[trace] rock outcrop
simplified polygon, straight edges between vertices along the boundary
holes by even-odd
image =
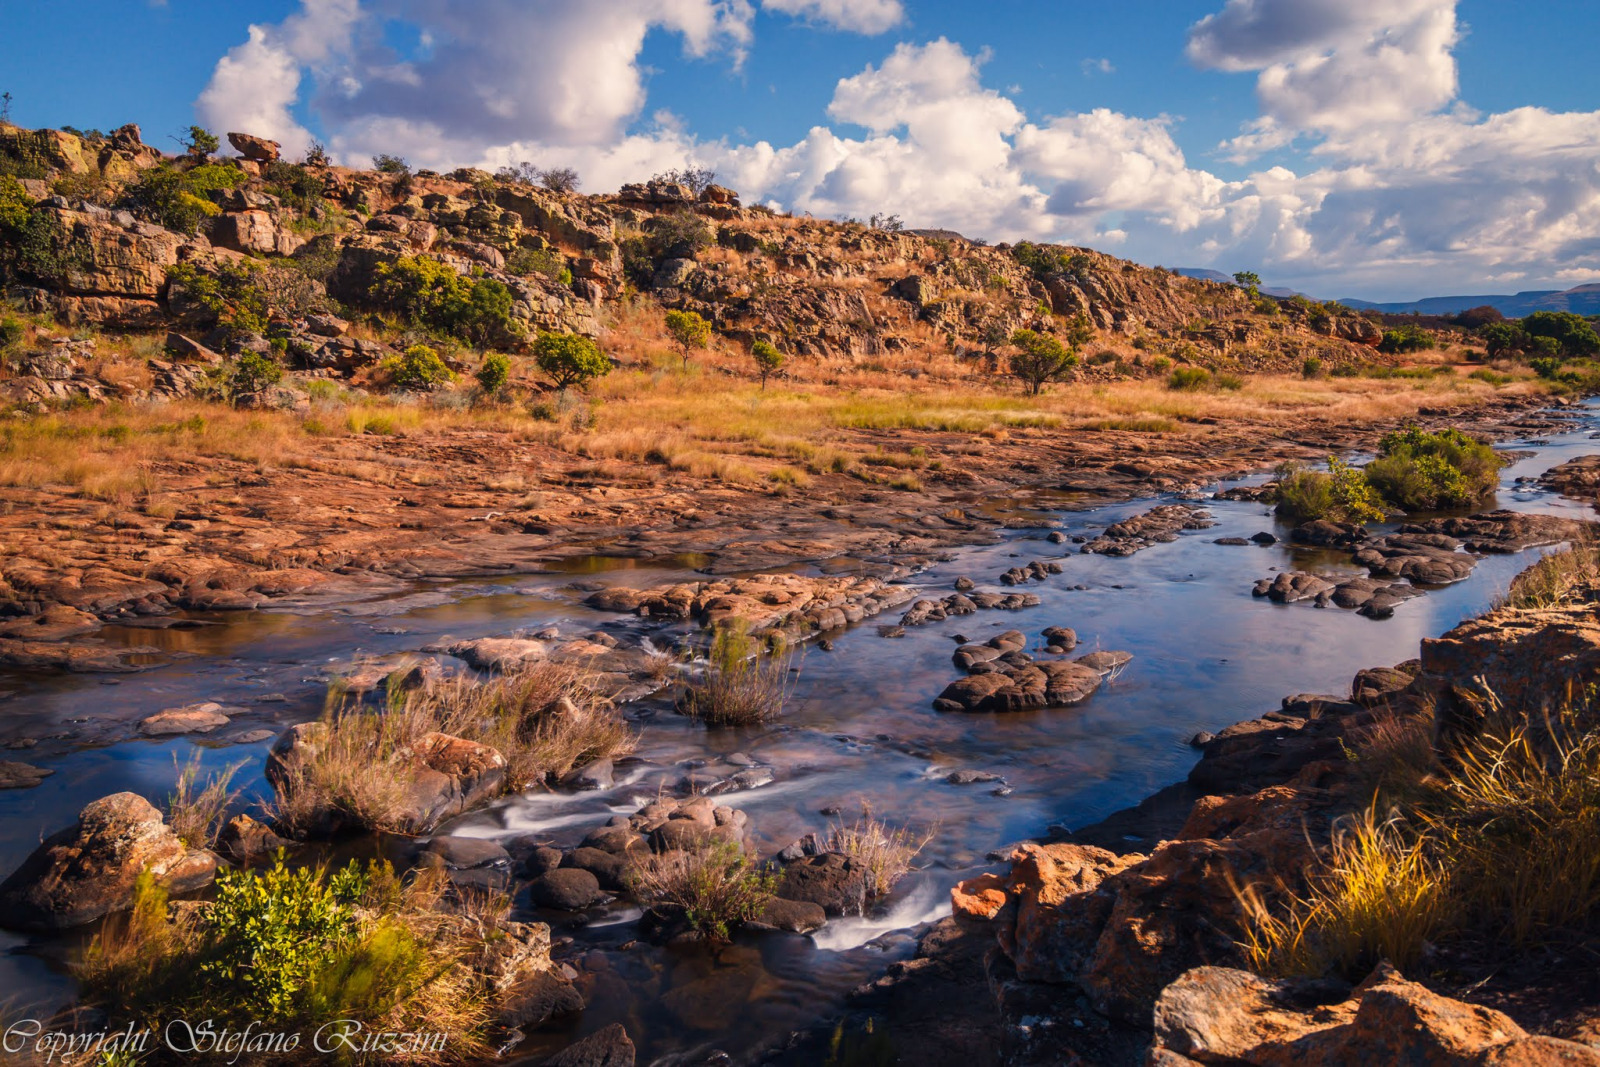
[[[147,870],[171,893],[185,893],[201,888],[213,881],[218,860],[211,852],[186,846],[166,824],[159,811],[135,793],[118,793],[96,800],[82,809],[75,825],[46,839],[0,887],[0,921],[10,927],[34,930],[59,930],[83,925],[131,905],[136,879]]]

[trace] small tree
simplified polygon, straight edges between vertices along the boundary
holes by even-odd
[[[409,177],[411,173],[410,165],[404,158],[391,154],[383,153],[373,157],[372,161],[374,169],[380,173],[402,177]]]
[[[682,168],[670,170],[655,175],[652,180],[683,184],[697,197],[704,193],[706,189],[715,183],[716,173],[713,169],[690,164]]]
[[[319,142],[313,142],[306,152],[304,158],[304,166],[318,168],[326,168],[331,166],[331,160],[324,146]]]
[[[678,346],[683,360],[683,366],[687,368],[691,351],[708,347],[711,335],[711,325],[696,312],[672,310],[666,313],[665,323],[674,344]]]
[[[429,390],[454,380],[456,375],[445,363],[436,350],[425,344],[415,344],[406,349],[402,355],[383,360],[379,367],[389,373],[394,384],[399,388]]]
[[[580,179],[577,171],[569,167],[551,168],[538,172],[539,182],[547,189],[554,192],[563,193],[575,192],[580,186]]]
[[[1258,295],[1261,282],[1259,275],[1252,271],[1240,271],[1233,275],[1235,283],[1249,292],[1252,297]]]
[[[1010,336],[1011,344],[1019,350],[1011,358],[1011,373],[1028,385],[1030,395],[1038,395],[1045,383],[1065,377],[1077,362],[1077,358],[1058,338],[1026,329],[1019,329]]]
[[[220,147],[219,138],[201,126],[191,125],[188,131],[188,139],[181,141],[189,154],[202,159],[206,158],[218,151]]]
[[[504,389],[509,377],[511,366],[509,357],[500,353],[491,352],[486,354],[475,376],[480,388],[489,396],[496,396]]]
[[[579,335],[568,333],[543,333],[535,342],[533,348],[535,361],[540,370],[549,376],[555,386],[561,389],[584,385],[610,372],[611,364],[595,342]]]
[[[785,361],[783,353],[770,343],[759,339],[752,346],[751,353],[759,374],[762,388],[764,390],[768,377],[781,369]]]

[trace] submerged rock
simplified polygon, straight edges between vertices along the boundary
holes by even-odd
[[[140,733],[146,736],[155,737],[207,732],[228,724],[231,720],[223,711],[221,705],[212,701],[163,710],[140,721],[138,728]]]
[[[1106,529],[1103,534],[1083,545],[1081,552],[1114,556],[1127,556],[1157,544],[1175,541],[1181,531],[1206,529],[1215,525],[1208,512],[1200,508],[1184,504],[1170,504],[1157,507],[1149,511],[1114,524]]]
[[[636,1051],[622,1024],[614,1023],[566,1048],[544,1062],[543,1067],[634,1067]]]
[[[169,892],[182,893],[198,889],[213,881],[218,861],[211,852],[187,847],[165,823],[159,811],[136,793],[122,792],[98,799],[82,809],[75,825],[46,839],[0,887],[0,921],[10,927],[37,930],[58,930],[80,926],[131,905],[137,876],[147,869]]]

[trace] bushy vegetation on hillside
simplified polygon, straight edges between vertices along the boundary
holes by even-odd
[[[512,315],[514,300],[509,287],[492,277],[460,275],[449,265],[433,259],[418,257],[401,257],[393,262],[377,266],[368,296],[375,305],[445,335],[453,336],[479,347],[502,346],[518,342],[526,331]]]

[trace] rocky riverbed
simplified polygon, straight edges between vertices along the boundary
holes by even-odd
[[[139,671],[102,675],[8,673],[4,738],[24,771],[0,797],[0,869],[16,870],[45,834],[96,832],[83,786],[159,799],[170,781],[172,754],[199,751],[209,768],[245,757],[248,796],[266,796],[265,757],[286,726],[312,717],[330,678],[377,691],[401,663],[411,671],[502,670],[541,661],[584,660],[642,738],[633,755],[587,768],[555,788],[511,797],[439,821],[424,837],[383,846],[398,863],[442,869],[453,883],[514,891],[513,922],[548,926],[548,955],[525,965],[540,974],[548,1025],[528,1029],[518,1054],[532,1063],[578,1040],[636,1046],[642,1061],[706,1062],[718,1048],[745,1062],[777,1050],[865,983],[872,989],[851,1011],[896,1006],[896,1034],[927,1016],[901,980],[935,970],[956,977],[968,1010],[929,1030],[963,1049],[995,1038],[994,1020],[1031,1015],[1030,984],[1092,974],[1078,1019],[1108,1051],[1194,959],[1156,952],[1143,973],[1124,956],[1073,960],[1072,949],[1013,935],[1015,977],[1000,982],[1009,1015],[989,1013],[983,957],[1025,884],[1155,885],[1213,854],[1235,856],[1254,818],[1279,828],[1260,842],[1274,857],[1297,806],[1267,813],[1193,803],[1202,794],[1282,788],[1413,676],[1409,668],[1350,677],[1486,608],[1528,556],[1491,552],[1491,528],[1544,523],[1502,518],[1426,532],[1460,542],[1451,553],[1476,560],[1463,579],[1401,602],[1387,620],[1299,609],[1248,596],[1261,572],[1351,575],[1350,548],[1298,543],[1253,500],[1206,499],[1203,527],[1191,501],[1155,499],[1067,512],[1021,497],[984,529],[984,542],[833,573],[823,566],[728,578],[615,557],[494,581],[413,582],[341,604],[278,602],[292,612],[174,612],[170,627],[102,626],[95,638]],[[650,929],[626,892],[628,864],[702,836],[733,838],[753,854],[785,861],[783,902],[717,954]],[[797,674],[788,712],[775,727],[709,731],[672,713],[670,665],[704,622],[736,615],[795,639]],[[851,822],[862,809],[932,837],[911,877],[880,899],[825,845],[829,828]],[[28,954],[0,960],[4,981],[61,999],[71,938],[34,935]],[[993,912],[979,947],[946,922],[917,942],[904,932],[947,914],[955,884]],[[1573,429],[1507,471],[1507,484],[1587,447],[1587,429]],[[1502,494],[1512,510],[1574,519],[1581,508],[1531,487]],[[114,877],[86,904],[48,904],[31,874],[11,889],[74,920],[121,893]],[[1196,738],[1204,758],[1177,791],[1096,831],[1083,830],[1189,772]],[[236,861],[271,844],[256,827],[236,825],[226,852]],[[1021,877],[1008,868],[1013,846],[1062,826],[1024,854]],[[1082,550],[1101,541],[1146,541],[1131,555]],[[51,634],[73,643],[74,618],[57,611]],[[1180,838],[1211,844],[1161,852],[1158,842]],[[1275,710],[1239,727],[1241,714]]]

